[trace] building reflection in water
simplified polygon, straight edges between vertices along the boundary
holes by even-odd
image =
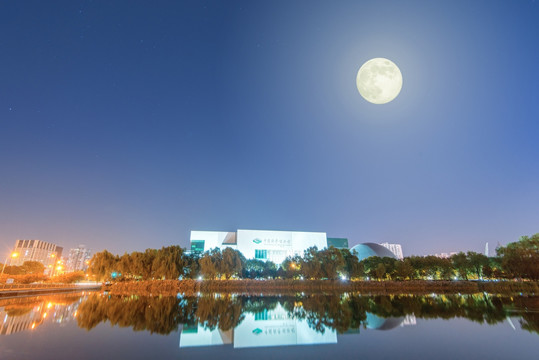
[[[365,330],[389,330],[404,326],[416,324],[416,319],[437,319],[464,318],[480,324],[494,324],[507,322],[508,316],[518,314],[514,321],[524,330],[539,334],[539,312],[532,309],[539,309],[539,297],[508,297],[483,294],[461,295],[386,295],[363,296],[359,294],[303,294],[263,296],[259,295],[214,294],[165,296],[119,295],[94,292],[85,295],[73,294],[0,300],[0,333],[6,335],[37,328],[47,322],[62,326],[75,319],[78,327],[90,331],[100,324],[107,322],[115,326],[162,335],[179,334],[179,348],[218,345],[238,348],[284,346],[338,343],[341,336],[354,336]]]
[[[218,328],[212,329],[206,328],[200,323],[190,326],[184,325],[180,333],[179,348],[200,347],[220,345],[231,345],[235,348],[266,347],[279,346],[328,344],[336,344],[340,335],[359,334],[360,329],[350,329],[342,334],[338,334],[336,330],[326,327],[323,333],[310,326],[307,320],[294,317],[279,302],[273,310],[266,310],[256,313],[245,313],[245,318],[235,328],[224,331]],[[377,330],[389,330],[401,326],[416,324],[415,315],[409,315],[405,317],[383,318],[367,312],[367,318],[364,324],[365,328]]]
[[[84,293],[77,293],[77,294],[31,297],[0,300],[0,335],[8,335],[23,331],[33,330],[45,323],[48,322],[64,325],[75,318],[77,314],[77,309],[84,299]]]
[[[327,329],[323,334],[309,327],[307,321],[293,318],[279,303],[274,309],[262,311],[257,313],[245,313],[245,317],[241,323],[233,329],[225,331],[217,329],[212,330],[206,329],[199,323],[191,327],[184,326],[180,335],[180,347],[204,346],[233,344],[233,348],[260,347],[294,345],[303,345],[337,343],[337,334],[335,330]]]
[[[9,312],[3,309],[0,309],[0,317],[3,321],[0,328],[0,335],[8,335],[19,332],[32,329],[39,325],[43,322],[43,318],[36,306],[28,312],[21,314],[9,314]]]

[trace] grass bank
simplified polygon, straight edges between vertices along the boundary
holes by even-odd
[[[539,282],[520,282],[512,281],[490,282],[468,281],[425,281],[421,280],[407,281],[350,281],[328,280],[249,280],[207,280],[203,281],[189,280],[178,281],[174,280],[163,280],[118,282],[104,288],[112,294],[125,295],[129,294],[152,295],[175,295],[179,293],[187,295],[195,295],[199,293],[226,293],[253,294],[287,294],[299,292],[336,293],[349,292],[355,292],[367,294],[428,294],[432,293],[443,294],[470,294],[482,292],[493,294],[503,294],[510,295],[522,293],[528,295],[539,295]]]

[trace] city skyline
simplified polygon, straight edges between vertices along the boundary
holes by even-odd
[[[536,180],[539,175],[539,97],[538,4],[532,1],[383,2],[230,2],[164,3],[150,7],[145,2],[113,3],[81,1],[29,2],[3,2],[0,7],[0,64],[2,71],[0,87],[0,251],[5,258],[17,239],[38,239],[70,249],[84,243],[95,252],[105,249],[118,254],[171,245],[189,246],[189,232],[195,229],[257,229],[323,232],[348,239],[350,247],[364,242],[402,244],[405,256],[466,251],[482,252],[486,242],[503,245],[539,231],[539,188]],[[372,105],[361,97],[355,85],[358,67],[376,56],[392,60],[402,72],[403,86],[397,98],[384,105]]]

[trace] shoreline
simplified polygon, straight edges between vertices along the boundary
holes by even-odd
[[[0,290],[0,299],[15,297],[24,296],[41,295],[61,293],[83,291],[88,291],[101,290],[103,287],[100,285],[94,285],[92,286],[74,286],[52,287],[30,288],[12,289],[8,289]]]
[[[484,293],[506,295],[513,295],[518,294],[534,296],[539,293],[539,282],[523,281],[502,281],[498,282],[468,281],[421,280],[399,281],[351,281],[329,280],[257,280],[246,279],[242,280],[156,280],[119,282],[104,286],[103,290],[115,295],[127,295],[136,294],[154,296],[162,295],[167,296],[182,294],[189,296],[195,296],[201,293],[229,293],[251,295],[272,295],[305,292],[324,294],[333,294],[351,292],[356,292],[365,294],[384,295],[413,294],[421,295],[434,293],[439,294],[465,294]]]

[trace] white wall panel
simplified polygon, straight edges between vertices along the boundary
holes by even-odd
[[[255,258],[256,250],[266,250],[268,254],[267,260],[280,264],[288,256],[303,255],[304,250],[315,245],[320,249],[327,247],[327,240],[326,233],[318,232],[275,231],[263,230],[251,230],[239,229],[237,232],[237,249],[244,254],[245,257],[249,259]]]

